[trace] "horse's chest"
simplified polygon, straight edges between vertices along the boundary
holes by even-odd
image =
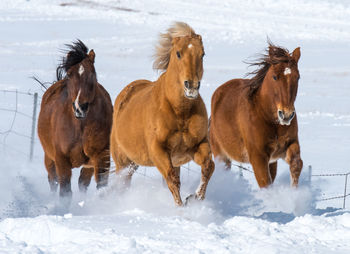
[[[191,135],[188,131],[189,130],[183,129],[185,130],[177,130],[172,133],[169,137],[168,142],[168,147],[172,150],[181,151],[185,151],[194,146],[196,142],[196,138]]]
[[[79,133],[78,131],[73,132],[72,130],[69,137],[64,138],[60,138],[66,142],[61,142],[61,150],[64,155],[69,159],[73,167],[78,167],[87,162],[88,161],[88,157],[85,151],[84,150],[84,146],[86,147],[86,144],[84,145],[86,138],[84,137],[83,133]]]
[[[70,151],[70,157],[71,163],[73,167],[78,167],[82,165],[83,164],[87,163],[87,162],[89,158],[85,154],[83,150],[83,145],[81,144],[76,144]]]
[[[279,136],[274,139],[273,142],[270,143],[269,147],[271,151],[270,161],[273,162],[280,158],[284,158],[286,153],[287,148],[290,141],[288,137],[283,136]]]
[[[194,150],[193,149],[196,144],[196,139],[185,130],[186,131],[176,131],[169,137],[168,142],[168,148],[172,163],[175,166],[180,166],[185,163],[186,163],[191,160],[190,150]]]

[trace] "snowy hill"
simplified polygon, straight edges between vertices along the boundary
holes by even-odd
[[[347,199],[346,209],[342,209],[343,199],[319,200],[344,194],[344,176],[313,177],[310,187],[307,165],[312,165],[313,174],[347,173],[350,150],[350,106],[349,99],[350,65],[348,59],[350,48],[350,5],[349,1],[283,0],[164,1],[60,0],[0,1],[0,160],[0,252],[8,253],[262,253],[319,253],[350,253],[350,198]],[[245,170],[242,177],[237,168],[225,173],[219,164],[210,182],[205,202],[175,209],[169,190],[163,186],[160,175],[155,168],[141,168],[133,180],[131,190],[120,194],[115,187],[117,180],[111,174],[109,187],[97,193],[93,182],[86,195],[79,194],[77,185],[78,169],[73,170],[73,201],[69,213],[63,214],[55,210],[59,197],[50,194],[43,162],[43,151],[36,136],[33,161],[28,163],[33,96],[25,94],[3,92],[7,90],[31,93],[39,92],[39,100],[44,91],[28,77],[35,75],[46,81],[54,80],[55,68],[61,55],[60,48],[78,38],[96,51],[96,69],[99,82],[105,86],[113,100],[124,86],[134,80],[142,78],[154,80],[160,75],[152,70],[152,56],[158,33],[164,31],[174,21],[188,22],[203,38],[206,53],[201,93],[209,112],[211,95],[218,86],[229,79],[244,76],[249,70],[243,61],[264,50],[267,36],[276,44],[286,47],[291,51],[300,45],[302,53],[299,68],[301,77],[296,105],[298,116],[302,156],[305,165],[299,189],[294,190],[289,187],[289,169],[285,163],[280,162],[276,181],[273,187],[266,190],[259,190],[252,174]],[[192,163],[182,170],[182,197],[192,193],[199,180],[199,167]]]

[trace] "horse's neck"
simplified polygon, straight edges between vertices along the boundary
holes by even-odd
[[[194,102],[194,100],[187,99],[184,95],[183,87],[180,82],[176,73],[172,73],[167,71],[158,79],[157,84],[159,86],[161,103],[167,103],[171,107],[175,114],[182,117],[186,117],[189,114]]]
[[[255,112],[256,114],[260,115],[260,117],[264,119],[266,123],[270,124],[274,124],[274,117],[273,117],[275,112],[272,112],[271,107],[272,101],[271,101],[267,90],[266,90],[268,85],[264,80],[260,87],[255,96],[253,106],[254,104]]]

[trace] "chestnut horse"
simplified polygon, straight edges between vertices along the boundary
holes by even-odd
[[[156,57],[153,68],[164,71],[156,82],[145,80],[138,80],[131,83],[123,89],[116,99],[114,106],[113,121],[111,136],[111,153],[116,165],[116,172],[120,174],[122,169],[129,169],[124,179],[126,186],[130,184],[131,177],[138,165],[151,166],[156,166],[164,178],[173,196],[175,203],[180,206],[183,204],[180,194],[180,166],[192,160],[201,166],[201,180],[195,194],[189,197],[200,200],[204,199],[208,182],[214,170],[214,165],[208,139],[208,123],[206,107],[199,93],[200,83],[203,73],[203,61],[204,51],[201,36],[196,34],[191,27],[184,23],[177,21],[165,34],[161,34],[159,44],[156,50]]]
[[[109,139],[112,122],[112,114],[113,108],[109,94],[97,81],[94,65],[95,54],[92,49],[88,54],[88,48],[79,40],[71,45],[66,45],[70,48],[68,53],[56,70],[57,80],[52,86],[48,88],[43,97],[38,122],[38,134],[45,153],[45,164],[48,174],[48,179],[51,190],[55,192],[59,183],[61,197],[71,197],[71,168],[83,166],[79,179],[79,189],[85,192],[94,173],[98,188],[107,185],[110,162],[109,151]]]
[[[251,73],[256,75],[251,79],[233,79],[220,86],[214,93],[212,97],[210,131],[210,143],[214,156],[226,163],[226,167],[230,168],[232,159],[239,162],[251,163],[258,184],[261,188],[266,187],[273,183],[277,170],[277,159],[282,158],[290,165],[291,186],[297,186],[303,163],[300,157],[300,148],[298,138],[298,126],[294,103],[297,93],[299,76],[298,63],[300,56],[300,48],[296,48],[291,55],[286,49],[269,44],[267,54],[262,56],[253,66],[260,66],[258,70]]]

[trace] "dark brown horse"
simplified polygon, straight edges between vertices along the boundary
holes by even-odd
[[[299,77],[298,62],[300,55],[300,48],[296,48],[291,55],[285,48],[277,47],[270,43],[266,54],[258,62],[251,64],[261,67],[252,73],[256,75],[251,79],[234,79],[227,82],[218,88],[212,96],[210,134],[210,141],[212,150],[215,157],[226,163],[227,168],[231,168],[231,160],[252,164],[259,187],[266,187],[273,183],[277,170],[277,159],[282,158],[290,165],[291,185],[297,186],[303,163],[300,157],[300,148],[298,138],[298,126],[294,103],[297,94]]]
[[[202,63],[204,54],[201,36],[196,34],[191,27],[184,23],[178,22],[165,33],[161,35],[160,44],[157,49],[154,67],[165,72],[154,82],[146,80],[136,80],[124,88],[115,101],[113,117],[113,124],[111,136],[111,153],[116,165],[117,174],[123,169],[130,169],[125,181],[128,186],[133,172],[137,169],[137,165],[156,166],[166,181],[169,188],[177,205],[183,205],[180,193],[180,166],[192,160],[201,166],[202,171],[201,180],[195,195],[190,196],[200,200],[204,199],[207,185],[214,169],[208,138],[208,122],[206,108],[199,93],[200,83],[203,73],[203,67]]]
[[[60,197],[71,197],[71,168],[83,166],[80,173],[79,182],[79,189],[85,192],[94,173],[97,184],[97,188],[107,185],[110,162],[109,153],[109,139],[112,121],[112,105],[110,97],[106,90],[98,83],[94,66],[95,53],[91,49],[89,53],[87,47],[79,40],[69,46],[69,52],[57,69],[57,80],[45,93],[42,100],[38,123],[38,134],[45,153],[45,164],[48,174],[48,178],[51,190],[56,192],[58,182],[60,186]]]

